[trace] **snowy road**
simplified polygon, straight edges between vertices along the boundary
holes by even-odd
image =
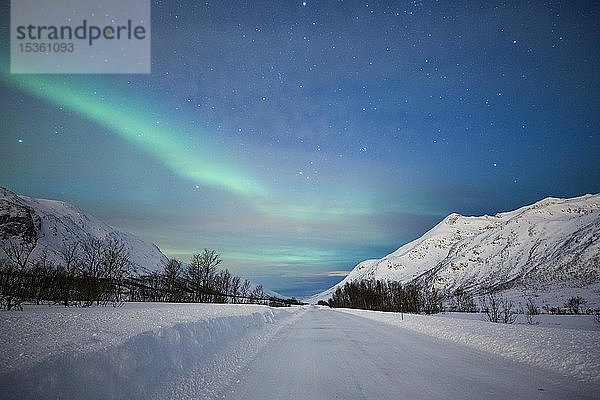
[[[238,375],[226,392],[226,399],[313,399],[489,399],[558,399],[597,398],[598,387],[547,371],[521,364],[473,349],[370,320],[345,312],[320,308],[310,308],[294,323],[284,327]]]

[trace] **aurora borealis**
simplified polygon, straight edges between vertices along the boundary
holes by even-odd
[[[226,267],[283,294],[301,296],[324,290],[364,258],[379,258],[418,237],[451,212],[481,215],[513,209],[548,196],[567,197],[600,192],[600,74],[600,7],[594,2],[374,2],[236,2],[152,1],[152,73],[136,75],[12,75],[8,73],[8,4],[1,4],[2,48],[0,147],[0,185],[21,194],[69,201],[109,223],[157,244],[167,255],[187,261],[191,254],[207,247],[219,251]]]

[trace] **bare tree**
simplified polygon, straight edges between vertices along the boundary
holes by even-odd
[[[238,276],[233,276],[231,282],[231,288],[232,302],[234,303],[238,303],[239,301],[240,290],[241,282],[241,278]]]
[[[431,288],[423,287],[421,289],[421,302],[420,300],[422,311],[428,314],[435,314],[440,312],[442,308],[441,302],[441,298],[438,293],[436,289],[432,287]]]
[[[81,242],[76,241],[69,243],[64,243],[62,248],[60,251],[60,255],[63,262],[64,269],[67,271],[73,271],[80,266],[81,260],[80,254],[79,252],[81,248]]]
[[[162,277],[158,272],[154,271],[144,277],[144,291],[147,293],[144,293],[145,300],[148,301],[155,302],[164,301],[163,293],[162,288]]]
[[[170,259],[164,269],[164,288],[166,292],[166,301],[171,302],[178,302],[183,300],[184,296],[182,284],[181,279],[183,273],[183,269],[181,261],[174,259]]]
[[[575,296],[570,298],[565,303],[565,307],[568,309],[571,314],[580,315],[583,311],[583,306],[588,303],[581,297],[579,296]]]
[[[214,290],[214,279],[216,272],[217,267],[222,261],[218,253],[214,250],[204,249],[202,253],[200,258],[201,262],[201,271],[202,287],[205,289],[203,301],[210,301],[213,296],[209,293]]]
[[[191,286],[192,291],[192,295],[191,302],[201,302],[200,288],[202,285],[201,262],[201,258],[200,254],[194,254],[191,258],[190,262],[187,266],[186,272],[186,276],[187,280]]]
[[[251,302],[258,304],[264,297],[264,293],[262,285],[258,284],[250,294]]]
[[[501,322],[507,324],[511,324],[515,322],[517,316],[517,312],[513,307],[513,302],[507,299],[501,298]]]
[[[108,280],[110,292],[105,294],[110,297],[105,301],[110,301],[114,305],[122,302],[123,298],[123,285],[125,277],[129,275],[133,268],[129,251],[126,245],[123,241],[116,239],[111,239],[105,242],[104,246],[102,266],[104,270],[102,275]]]
[[[244,279],[240,291],[240,296],[244,298],[247,298],[250,294],[250,287],[251,283],[246,279]]]
[[[502,323],[511,324],[515,322],[517,314],[513,307],[513,302],[504,298],[492,290],[480,299],[481,310],[485,313],[489,321],[495,323]]]
[[[39,305],[44,300],[52,300],[56,298],[58,289],[56,283],[57,268],[54,261],[50,257],[48,253],[48,248],[44,247],[37,257],[37,258],[30,260],[32,266],[26,276],[29,282],[27,286],[26,295],[29,299]]]
[[[125,277],[131,272],[132,267],[129,252],[124,242],[116,239],[102,240],[94,238],[82,242],[82,255],[78,273],[78,285],[83,306],[90,306],[95,303],[105,305],[111,302],[115,305],[122,303],[123,286]]]
[[[192,301],[199,302],[208,302],[212,300],[214,289],[214,277],[216,272],[216,268],[221,262],[220,256],[218,254],[215,250],[204,249],[202,253],[193,255],[190,264],[188,265],[187,276],[192,285],[192,289],[194,293]]]
[[[6,257],[7,262],[13,267],[20,271],[24,271],[29,263],[30,257],[36,245],[34,242],[25,240],[9,240],[2,245],[2,250]]]
[[[62,261],[60,276],[62,277],[60,290],[61,292],[61,302],[66,308],[76,301],[76,279],[78,272],[82,270],[82,262],[80,252],[82,248],[81,242],[76,241],[69,243],[64,243],[60,253]]]
[[[82,261],[79,266],[80,270],[79,272],[81,276],[92,278],[101,278],[103,274],[103,270],[102,266],[104,253],[104,243],[100,239],[90,238],[87,240],[82,242]]]
[[[453,299],[453,303],[451,311],[463,312],[467,312],[471,313],[477,311],[477,307],[473,298],[473,294],[462,289],[457,289],[454,293]]]
[[[16,309],[22,310],[22,303],[27,300],[24,289],[28,286],[24,280],[31,255],[35,247],[35,242],[26,240],[9,240],[1,247],[4,255],[0,261],[2,265],[0,267],[0,307],[7,310]]]
[[[214,295],[213,302],[220,303],[226,303],[230,294],[231,278],[231,273],[226,269],[221,271],[217,274],[215,276],[214,290],[218,293],[218,295]]]
[[[533,299],[533,298],[529,297],[527,300],[525,312],[528,324],[532,325],[537,324],[539,323],[536,318],[540,313],[540,309],[539,308]]]

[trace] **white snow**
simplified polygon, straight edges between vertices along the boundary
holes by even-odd
[[[562,328],[539,325],[505,324],[496,324],[480,320],[452,318],[407,314],[390,313],[361,310],[335,309],[339,312],[349,313],[380,322],[392,325],[437,338],[456,343],[522,363],[570,376],[581,381],[600,384],[600,352],[598,348],[600,341],[600,331]],[[589,318],[591,323],[592,316],[582,316]]]
[[[365,398],[387,399],[424,397],[431,398],[478,399],[484,393],[494,393],[502,398],[534,399],[542,389],[546,398],[593,398],[593,390],[600,382],[600,334],[581,319],[561,327],[493,324],[472,319],[472,315],[419,316],[377,312],[342,310],[311,306],[276,309],[257,305],[178,304],[127,303],[121,307],[72,308],[27,306],[23,312],[0,312],[0,398],[5,399],[199,399],[218,398],[247,399],[284,398],[294,399]]]
[[[233,374],[245,359],[260,349],[277,330],[292,320],[300,308],[276,309],[257,305],[179,304],[127,303],[121,307],[69,308],[27,305],[24,312],[0,312],[0,399],[68,398],[142,398],[157,391],[158,387],[176,377],[185,376],[189,369],[212,362],[219,355],[218,368],[207,369],[202,375],[202,380],[217,382],[221,381],[220,374]],[[202,390],[209,391],[212,387],[205,383]],[[240,343],[248,344],[240,349]]]
[[[533,316],[533,325],[544,327],[548,327],[562,329],[582,330],[589,331],[596,331],[600,332],[600,323],[596,322],[594,315],[562,315],[540,314]],[[487,316],[483,313],[448,312],[431,315],[429,316],[433,318],[441,318],[462,319],[488,322]],[[527,316],[523,314],[518,314],[514,323],[516,325],[530,325],[527,320]]]

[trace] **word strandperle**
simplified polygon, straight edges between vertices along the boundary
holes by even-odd
[[[122,39],[133,40],[142,40],[146,38],[146,30],[144,26],[138,25],[134,27],[131,20],[127,20],[127,25],[109,25],[102,27],[87,24],[87,20],[84,19],[81,25],[74,28],[68,25],[60,26],[46,26],[30,25],[26,26],[22,25],[16,28],[17,33],[16,38],[20,40],[71,40],[75,39],[86,40],[91,47],[93,42],[100,39],[111,40],[118,40]]]

